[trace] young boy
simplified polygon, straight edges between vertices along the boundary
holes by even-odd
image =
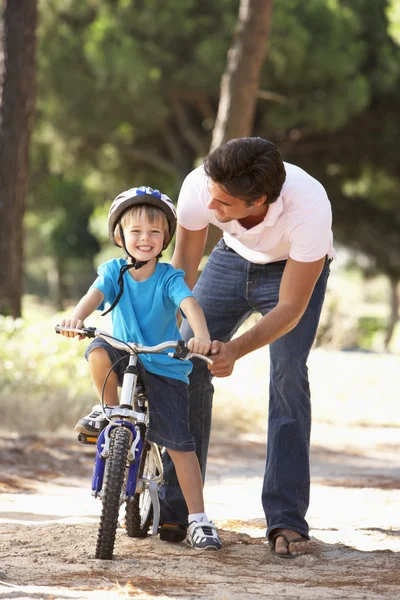
[[[184,280],[184,273],[165,263],[158,262],[162,252],[170,243],[176,228],[176,212],[171,200],[157,190],[145,186],[131,189],[117,196],[110,208],[108,220],[110,241],[125,250],[127,258],[113,259],[100,266],[97,278],[87,293],[79,302],[70,316],[62,321],[62,327],[83,328],[85,319],[97,309],[103,310],[106,303],[110,306],[114,335],[125,342],[133,341],[149,346],[173,339],[181,339],[176,321],[176,311],[182,309],[194,333],[187,345],[191,352],[206,355],[212,345],[203,312]],[[221,549],[221,544],[215,526],[208,520],[204,510],[202,480],[193,438],[189,430],[188,399],[188,377],[193,365],[188,361],[182,362],[163,354],[146,355],[142,354],[140,358],[146,372],[147,393],[149,401],[149,418],[148,439],[164,447],[174,463],[177,475],[189,511],[187,543],[195,549]],[[117,389],[128,361],[128,354],[114,348],[100,337],[89,343],[86,353],[93,382],[100,397],[105,378],[110,368],[120,358],[126,355],[126,360],[118,362],[109,376],[104,392],[104,403],[110,406],[119,405]],[[101,411],[97,405],[89,415],[78,422],[76,431],[96,436],[107,422],[103,420]],[[67,337],[78,335],[73,332],[62,332]]]

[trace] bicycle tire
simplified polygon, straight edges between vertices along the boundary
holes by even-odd
[[[98,534],[95,557],[96,559],[111,560],[113,556],[116,532],[118,524],[119,511],[121,500],[121,495],[125,480],[127,460],[129,450],[131,442],[131,435],[128,429],[121,427],[117,427],[110,433],[110,453],[107,461],[105,477],[104,492],[102,500],[102,509]]]
[[[143,492],[135,494],[133,498],[126,504],[126,530],[129,537],[140,538],[146,538],[153,518],[153,508],[149,492],[146,488]],[[139,478],[144,476],[150,478],[159,474],[159,472],[156,466],[150,444],[146,441],[142,453],[141,465],[139,471]]]

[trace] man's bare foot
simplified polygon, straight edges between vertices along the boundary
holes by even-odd
[[[279,529],[272,533],[270,544],[275,553],[284,558],[293,558],[300,555],[306,554],[308,550],[308,541],[296,532],[291,530]]]

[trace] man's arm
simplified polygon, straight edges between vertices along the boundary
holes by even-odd
[[[256,325],[240,336],[225,344],[218,342],[213,342],[212,351],[214,364],[209,368],[215,376],[223,377],[231,374],[236,360],[251,352],[272,342],[292,330],[299,322],[307,307],[317,281],[322,271],[325,260],[324,258],[314,262],[304,263],[289,258],[285,267],[281,282],[278,303],[276,307],[258,321]]]
[[[208,232],[208,226],[203,229],[195,231],[189,230],[178,224],[177,228],[175,248],[171,263],[176,269],[182,269],[185,273],[185,281],[192,290],[196,281],[198,267],[203,256]]]

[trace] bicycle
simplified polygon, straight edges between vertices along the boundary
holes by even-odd
[[[85,443],[91,443],[97,446],[92,479],[92,495],[102,501],[102,507],[96,547],[95,559],[112,560],[120,508],[126,502],[126,529],[128,536],[136,538],[146,537],[152,524],[152,534],[158,534],[160,514],[158,488],[163,482],[162,448],[145,438],[148,424],[148,402],[143,385],[138,380],[137,362],[139,353],[158,353],[170,349],[176,350],[167,354],[179,360],[188,360],[194,356],[212,364],[212,360],[205,356],[190,352],[183,341],[169,341],[150,347],[131,342],[127,343],[112,336],[106,332],[93,327],[77,328],[63,327],[56,325],[55,332],[72,331],[88,338],[102,337],[116,348],[126,351],[129,355],[129,363],[124,373],[120,397],[120,405],[106,408],[103,397],[108,374],[104,382],[101,403],[104,415],[109,422],[97,438],[79,434],[78,439]]]

